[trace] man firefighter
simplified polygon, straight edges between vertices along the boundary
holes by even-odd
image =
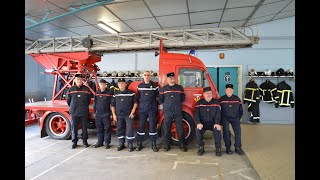
[[[118,83],[119,90],[115,92],[111,101],[111,109],[114,121],[116,121],[117,125],[116,133],[119,140],[119,145],[117,148],[118,152],[119,151],[125,148],[125,136],[128,140],[128,151],[131,152],[133,151],[133,145],[134,135],[133,122],[134,114],[138,105],[137,99],[135,93],[132,91],[126,88],[127,84],[124,78],[119,78]]]
[[[204,154],[204,148],[203,135],[207,129],[208,130],[213,131],[214,141],[215,139],[216,156],[221,156],[221,125],[220,127],[221,112],[219,102],[218,100],[213,98],[211,88],[209,87],[205,87],[204,89],[203,87],[203,92],[204,98],[200,99],[196,104],[194,113],[194,117],[197,127],[196,133],[198,145],[199,145],[199,149],[197,154],[200,156]]]
[[[244,153],[241,147],[242,147],[241,142],[241,131],[240,120],[243,114],[243,110],[241,101],[239,97],[235,95],[233,95],[234,89],[233,91],[233,86],[232,84],[228,84],[227,83],[225,92],[226,94],[222,96],[219,100],[221,108],[221,118],[223,126],[223,136],[226,148],[226,153],[228,154],[232,154],[231,147],[231,141],[230,137],[231,137],[229,129],[229,124],[231,124],[233,130],[235,135],[235,152],[239,154],[239,155],[243,155]]]
[[[75,74],[75,85],[70,88],[67,93],[67,97],[66,100],[69,107],[69,112],[71,117],[72,131],[72,149],[76,148],[77,147],[78,135],[78,125],[79,121],[81,122],[81,126],[82,132],[81,136],[83,141],[83,146],[84,144],[85,148],[89,147],[89,145],[87,141],[88,137],[87,126],[89,111],[89,106],[91,98],[91,93],[89,89],[89,88],[84,85],[83,84],[83,75],[78,73],[79,74]]]
[[[156,130],[157,116],[157,107],[158,109],[157,99],[159,94],[158,87],[152,80],[151,82],[151,75],[150,71],[144,71],[143,76],[144,82],[138,85],[138,98],[140,99],[139,106],[139,118],[140,116],[139,124],[139,128],[137,132],[138,141],[138,145],[137,146],[136,151],[140,151],[143,148],[142,143],[144,138],[145,132],[145,124],[148,117],[149,123],[149,134],[151,141],[152,145],[151,146],[153,151],[157,153],[158,149],[156,144],[157,134]]]
[[[113,93],[114,92],[109,89],[107,89],[107,82],[103,79],[102,78],[99,82],[99,88],[94,98],[94,105],[93,107],[94,109],[97,132],[98,141],[97,142],[94,146],[96,148],[103,146],[103,142],[105,144],[105,148],[108,149],[110,148],[111,136],[111,130],[110,109],[110,104]]]
[[[178,133],[179,142],[179,146],[182,151],[186,153],[187,149],[185,143],[185,139],[184,135],[182,117],[182,103],[185,99],[185,97],[184,90],[182,86],[175,83],[175,76],[173,72],[167,74],[167,78],[168,84],[163,87],[159,90],[159,104],[163,104],[164,120],[163,124],[164,136],[164,151],[170,151],[171,133],[172,121],[174,120],[176,125],[176,129]]]

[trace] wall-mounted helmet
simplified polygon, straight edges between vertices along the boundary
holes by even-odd
[[[108,75],[107,71],[105,71],[102,73],[102,77],[107,77]]]
[[[276,73],[277,76],[285,76],[285,72],[284,69],[281,68],[277,70]]]
[[[257,76],[257,71],[256,73],[255,69],[251,69],[249,72],[249,76]]]
[[[292,69],[288,69],[285,73],[286,76],[293,76],[294,74]]]
[[[118,77],[124,77],[124,73],[121,71],[118,72]]]
[[[117,72],[115,71],[113,71],[111,75],[113,77],[117,77]]]
[[[265,76],[265,73],[261,71],[256,73],[258,74],[256,75],[261,76]]]
[[[270,69],[266,69],[264,72],[265,76],[271,76],[271,70]]]

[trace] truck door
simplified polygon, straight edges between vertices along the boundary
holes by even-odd
[[[220,96],[223,96],[225,93],[225,85],[230,83],[234,85],[234,94],[238,96],[239,96],[238,91],[238,67],[207,67],[208,71],[210,74],[219,92]]]

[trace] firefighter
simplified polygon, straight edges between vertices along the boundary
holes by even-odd
[[[81,121],[81,125],[82,133],[81,135],[85,148],[89,147],[87,140],[88,139],[87,124],[89,112],[89,106],[91,98],[91,93],[88,87],[87,87],[82,83],[84,82],[82,74],[75,74],[75,85],[70,88],[67,93],[67,98],[66,98],[68,106],[70,107],[69,112],[71,116],[72,132],[72,149],[76,148],[77,147],[78,135],[78,125],[79,121]]]
[[[139,128],[137,132],[138,141],[138,145],[137,146],[136,151],[140,151],[143,148],[142,143],[144,138],[145,132],[145,124],[148,117],[149,123],[149,134],[152,144],[152,150],[157,153],[158,149],[156,144],[157,134],[156,130],[157,116],[157,106],[158,108],[157,99],[159,94],[158,87],[152,80],[151,82],[151,76],[150,71],[144,71],[143,76],[144,82],[138,85],[138,98],[140,99],[139,106]]]
[[[164,120],[163,124],[164,136],[164,151],[169,151],[170,149],[171,132],[172,122],[174,120],[176,124],[176,131],[178,132],[179,142],[179,146],[182,151],[185,152],[187,151],[187,148],[185,144],[185,140],[183,128],[182,117],[182,103],[185,99],[185,97],[184,90],[182,86],[175,83],[175,76],[173,72],[171,72],[167,74],[167,78],[168,84],[163,87],[159,90],[159,104],[163,104]]]
[[[93,105],[95,116],[95,122],[96,124],[98,141],[97,142],[94,146],[96,148],[103,146],[103,143],[105,143],[105,148],[108,149],[110,148],[111,136],[111,131],[110,110],[110,104],[113,93],[110,89],[107,89],[107,82],[103,79],[102,78],[99,82],[99,88],[94,98],[94,107]]]
[[[198,145],[199,145],[199,149],[197,153],[200,157],[204,152],[204,148],[203,135],[207,129],[208,130],[213,131],[214,141],[215,139],[216,156],[221,156],[221,124],[220,126],[221,112],[219,102],[218,100],[213,98],[212,96],[212,92],[210,87],[207,87],[203,88],[203,94],[204,98],[200,99],[196,104],[195,108],[194,117],[197,127],[196,133]]]
[[[134,114],[138,105],[136,96],[134,92],[126,88],[127,84],[124,78],[119,78],[118,83],[119,90],[115,92],[111,101],[111,109],[113,118],[116,123],[117,126],[116,133],[119,140],[119,145],[117,148],[118,152],[119,151],[125,148],[125,136],[128,140],[128,151],[131,152],[133,151],[133,145],[134,135],[133,122]]]
[[[239,97],[233,94],[234,90],[233,91],[233,86],[232,84],[228,84],[227,83],[225,92],[226,94],[222,96],[219,100],[221,108],[221,118],[223,126],[223,136],[226,148],[226,152],[227,154],[231,154],[233,153],[231,149],[231,137],[229,129],[229,123],[230,123],[234,132],[235,136],[235,152],[239,154],[239,155],[243,155],[244,153],[241,147],[242,147],[241,142],[241,131],[240,120],[243,114],[243,110],[241,101]]]
[[[251,80],[246,84],[244,95],[244,103],[248,103],[248,110],[250,114],[250,118],[249,121],[253,123],[260,123],[260,113],[259,109],[260,97],[259,87],[258,86],[253,79],[249,79]]]

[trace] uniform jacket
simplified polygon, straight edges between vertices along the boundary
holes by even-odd
[[[111,107],[115,107],[117,116],[118,115],[128,115],[130,114],[134,104],[137,103],[138,103],[137,98],[134,92],[128,89],[123,90],[125,91],[121,91],[119,90],[115,92],[112,99],[111,100]]]
[[[182,113],[182,103],[185,99],[185,96],[183,87],[180,85],[176,84],[172,86],[167,85],[161,88],[159,92],[159,103],[162,104],[163,102],[163,107],[164,113],[172,113],[177,114]]]
[[[94,107],[94,113],[99,114],[105,114],[110,115],[110,108],[111,100],[113,96],[113,91],[109,89],[105,89],[102,93],[100,89],[98,89],[94,98],[94,104],[93,109]]]
[[[208,126],[212,126],[215,124],[221,124],[221,113],[219,101],[216,99],[212,98],[212,100],[208,102],[203,98],[196,102],[196,104],[194,114],[194,119],[196,123],[197,124],[201,123]]]
[[[279,94],[279,106],[282,107],[287,107],[291,106],[293,109],[294,105],[294,100],[291,87],[292,86],[288,85],[285,81],[281,81],[283,82],[278,83],[277,87],[277,91]],[[277,103],[276,105],[276,109],[278,107]]]
[[[142,82],[142,83],[138,85],[138,99],[140,99],[139,106],[139,112],[157,111],[157,99],[159,95],[158,86],[153,82],[151,80],[149,84],[145,84],[145,82]]]
[[[260,94],[263,102],[272,103],[277,103],[279,99],[279,94],[278,96],[277,88],[275,84],[268,80],[267,80],[259,86]]]
[[[77,86],[73,86],[68,90],[67,94],[67,98],[66,98],[68,106],[70,107],[69,110],[70,115],[73,116],[88,116],[89,112],[89,106],[91,98],[91,93],[88,87],[87,87],[83,85],[78,88]]]
[[[260,95],[258,85],[252,80],[246,84],[244,95],[244,103],[249,102],[255,102],[259,103],[260,101]]]
[[[226,96],[228,95],[223,95],[219,100],[221,108],[221,115],[222,117],[231,118],[235,118],[240,120],[243,114],[243,110],[241,101],[239,97],[235,95],[233,95],[230,97]]]

